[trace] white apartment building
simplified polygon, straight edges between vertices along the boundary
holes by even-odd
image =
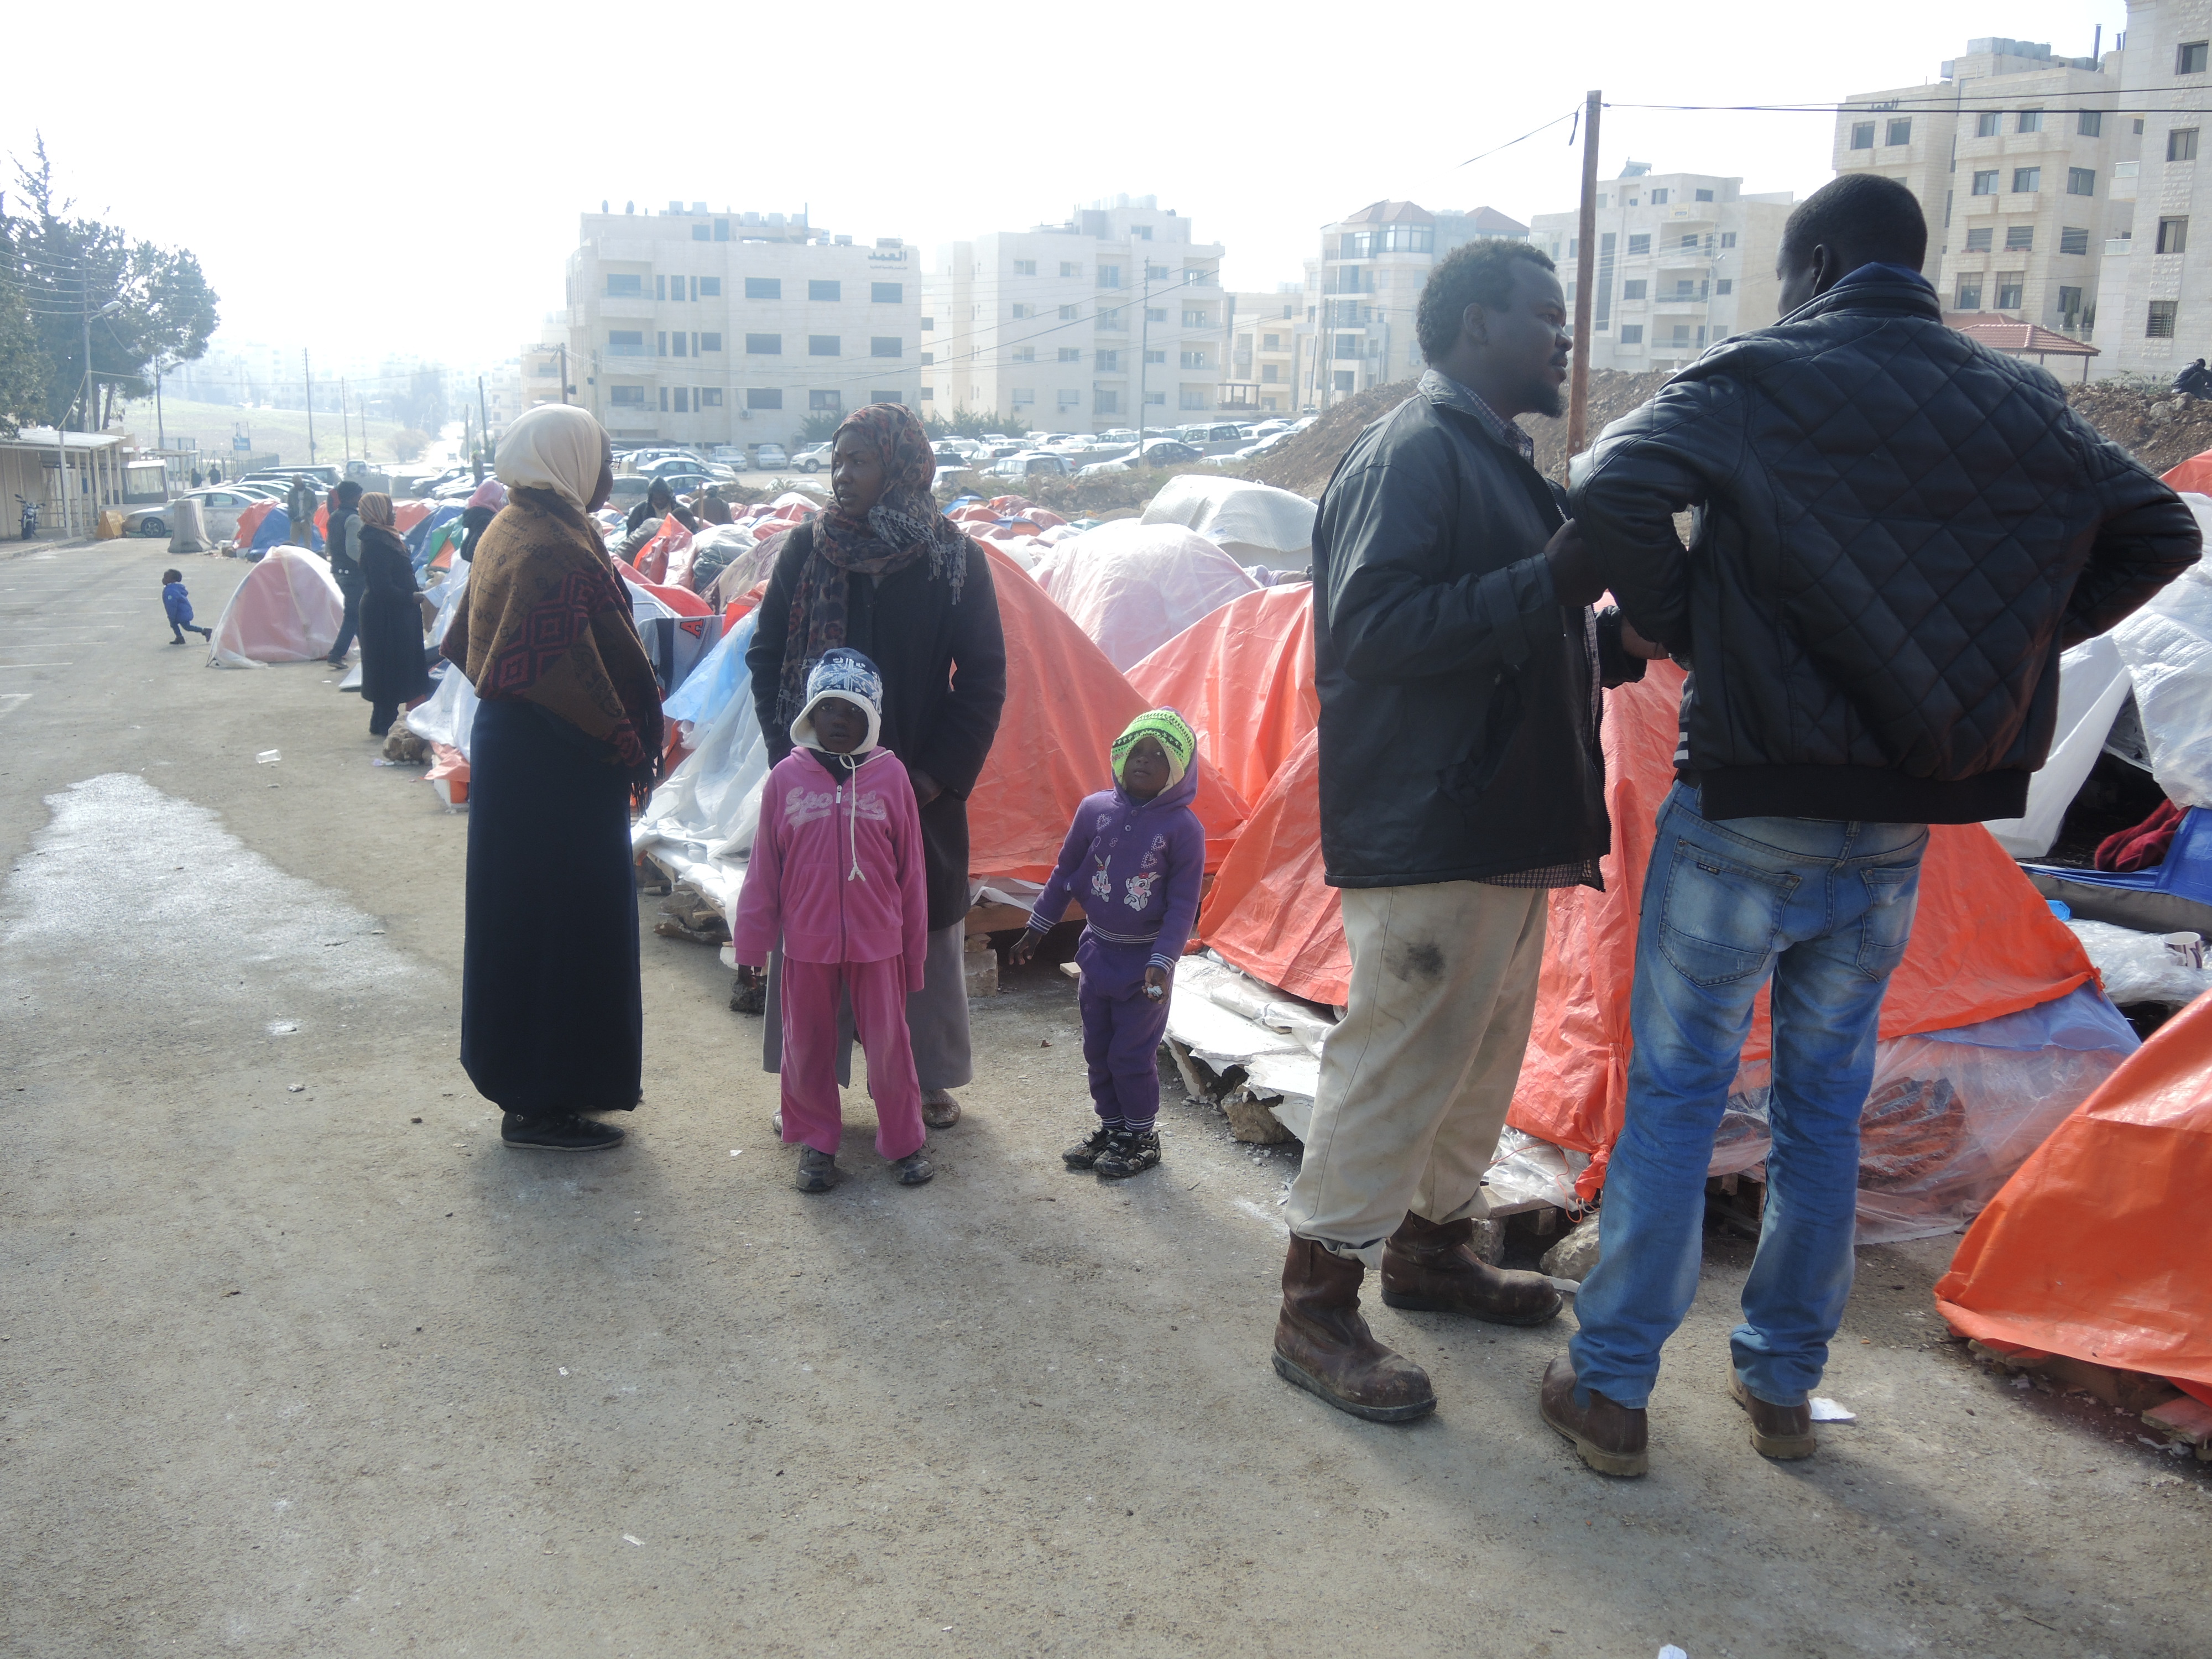
[[[2086,338],[2099,313],[2102,249],[2130,224],[2141,120],[2114,113],[2119,81],[2117,52],[2097,58],[2054,58],[2048,45],[1992,37],[1969,40],[1965,56],[1942,63],[1941,82],[1851,94],[1838,115],[1833,160],[1837,172],[1875,172],[1905,183],[1920,201],[1928,228],[1927,274],[1948,312],[2000,314]]]
[[[2130,0],[2117,67],[2121,110],[2145,110],[2106,124],[2119,128],[2112,167],[2112,220],[2097,262],[2100,297],[2092,342],[2101,352],[2092,373],[2100,376],[2125,371],[2166,378],[2198,356],[2212,356],[2212,187],[2200,188],[2200,137],[2211,138],[2212,68],[2212,8],[2200,0]]]
[[[1303,283],[1281,283],[1273,292],[1231,291],[1224,295],[1223,342],[1225,378],[1222,384],[1220,408],[1241,413],[1288,413],[1301,407],[1302,367],[1311,331],[1303,326],[1307,303]]]
[[[1778,286],[1775,274],[1782,228],[1796,200],[1789,192],[1745,195],[1740,178],[1658,173],[1633,160],[1596,197],[1597,230],[1590,337],[1582,346],[1591,366],[1636,374],[1683,367],[1711,343],[1771,323],[1778,314]],[[1528,238],[1553,258],[1572,313],[1577,295],[1579,213],[1568,210],[1536,216]]]
[[[1102,428],[1176,425],[1216,410],[1220,396],[1224,296],[1219,286],[1220,245],[1197,242],[1192,222],[1157,206],[1157,198],[1115,196],[1079,210],[1065,223],[988,234],[939,246],[922,282],[921,409],[948,417],[960,410],[1018,417],[1035,430],[1093,431]]]
[[[591,410],[618,442],[671,441],[702,445],[791,444],[810,416],[838,414],[872,402],[921,403],[919,252],[894,237],[861,246],[809,225],[803,216],[706,211],[705,204],[672,203],[665,214],[583,214],[579,249],[568,258],[566,328],[570,399]],[[524,352],[524,397],[542,402],[549,365],[558,398],[557,357],[538,346]]]
[[[1421,290],[1437,260],[1462,245],[1486,238],[1522,239],[1529,228],[1489,207],[1432,212],[1410,201],[1378,201],[1323,228],[1318,258],[1307,263],[1308,318],[1313,337],[1302,377],[1303,404],[1319,408],[1371,386],[1417,376],[1425,367],[1414,324]]]

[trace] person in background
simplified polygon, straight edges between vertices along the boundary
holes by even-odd
[[[934,1129],[951,1127],[962,1110],[952,1092],[973,1075],[963,959],[964,921],[969,905],[966,799],[988,755],[1006,696],[1006,650],[988,554],[942,516],[930,492],[934,464],[921,423],[902,404],[878,403],[853,412],[839,427],[831,465],[835,505],[787,532],[759,610],[754,641],[745,655],[755,704],[771,761],[782,759],[812,665],[836,645],[860,649],[881,667],[884,741],[902,756],[916,796],[924,840],[930,936],[923,991],[908,998],[907,1012],[927,1122]],[[764,1066],[779,1069],[778,962],[771,958]],[[841,1060],[840,1079],[849,1075],[849,1044]]]
[[[1116,787],[1088,796],[1079,805],[1051,877],[1035,904],[1028,927],[1010,954],[1014,966],[1025,965],[1062,915],[1079,881],[1086,921],[1077,951],[1084,1049],[1097,1125],[1087,1137],[1062,1154],[1066,1167],[1119,1181],[1160,1163],[1158,1050],[1166,1029],[1174,973],[1198,909],[1205,858],[1205,832],[1191,805],[1197,785],[1196,735],[1176,710],[1163,707],[1136,717],[1112,744],[1109,759]]]
[[[287,511],[290,525],[290,544],[304,547],[311,546],[313,534],[313,518],[316,506],[315,492],[305,476],[295,475],[287,493]]]
[[[197,631],[205,640],[211,641],[211,629],[193,624],[193,612],[180,569],[170,568],[162,574],[162,596],[166,614],[173,630],[173,644],[187,644],[185,634]]]
[[[635,881],[629,836],[632,795],[655,781],[664,750],[660,691],[632,617],[629,599],[589,517],[611,495],[613,475],[608,434],[584,409],[546,404],[526,411],[506,431],[495,460],[510,501],[478,543],[463,604],[441,645],[444,656],[467,675],[480,700],[471,738],[460,1059],[476,1088],[505,1113],[501,1137],[508,1146],[555,1151],[597,1151],[619,1144],[624,1132],[583,1114],[635,1109],[641,1097],[643,1024]]]
[[[190,474],[191,489],[198,489],[204,486],[204,480],[203,472],[196,466]]]
[[[361,607],[362,696],[371,703],[370,735],[386,736],[401,705],[414,706],[431,691],[423,646],[424,627],[410,556],[396,528],[394,505],[387,494],[365,492],[359,500],[358,558],[363,590]]]
[[[356,507],[363,492],[360,483],[349,479],[336,486],[330,495],[325,555],[345,601],[341,627],[325,659],[331,667],[343,667],[358,628],[363,586],[358,562],[358,516]]]
[[[1285,1211],[1291,1234],[1273,1358],[1278,1375],[1350,1414],[1402,1422],[1433,1411],[1437,1397],[1423,1369],[1377,1341],[1357,1309],[1364,1270],[1379,1267],[1385,1304],[1525,1327],[1551,1321],[1563,1300],[1543,1274],[1492,1267],[1471,1248],[1484,1188],[1530,1034],[1551,890],[1601,884],[1598,861],[1610,846],[1600,731],[1602,685],[1641,677],[1643,664],[1615,613],[1593,611],[1603,586],[1516,416],[1560,416],[1571,341],[1564,294],[1551,259],[1530,244],[1486,240],[1454,251],[1433,267],[1417,305],[1417,339],[1429,366],[1412,398],[1366,428],[1340,462],[1322,496],[1312,543],[1321,834],[1326,881],[1339,888],[1352,969],[1346,1015],[1326,1034],[1307,1148]]]
[[[709,484],[695,501],[695,511],[703,525],[726,525],[732,523],[733,515],[729,503],[721,496],[716,485]]]
[[[933,1177],[905,1012],[907,995],[921,990],[927,934],[921,827],[909,777],[896,755],[878,744],[883,684],[873,664],[861,653],[841,647],[826,652],[809,675],[806,700],[789,729],[793,747],[769,774],[733,929],[732,951],[740,963],[757,969],[781,950],[783,1058],[777,1128],[785,1143],[804,1143],[795,1183],[802,1192],[825,1192],[836,1184],[842,1127],[837,1075],[841,1002],[848,1004],[867,1060],[868,1091],[878,1111],[877,1152],[893,1164],[900,1185],[921,1185]]]
[[[634,538],[641,529],[652,526],[645,539],[649,540],[662,520],[672,515],[686,529],[696,535],[701,528],[697,516],[678,501],[671,487],[665,481],[656,478],[650,483],[646,498],[631,508],[625,521],[625,533]]]
[[[222,470],[219,462],[212,462],[209,469],[209,482],[210,485],[220,484],[223,480]]]
[[[2201,398],[2212,398],[2212,369],[2208,369],[2205,358],[2198,358],[2176,375],[2172,384],[2172,389],[2177,395]]]
[[[464,537],[458,553],[459,559],[465,563],[472,561],[477,543],[507,501],[507,489],[495,477],[483,480],[468,499],[463,512]]]
[[[2062,649],[2111,628],[2199,558],[2196,520],[2176,495],[2075,414],[2052,377],[1945,325],[1940,296],[1923,276],[1927,221],[1906,186],[1874,173],[1845,173],[1807,198],[1784,222],[1778,263],[1782,320],[1715,347],[1601,436],[1571,491],[1576,522],[1634,628],[1687,663],[1673,787],[1661,808],[1644,882],[1633,988],[1625,1123],[1606,1171],[1601,1257],[1577,1296],[1578,1331],[1540,1382],[1539,1413],[1599,1473],[1633,1477],[1648,1467],[1646,1407],[1664,1346],[1698,1289],[1707,1166],[1760,989],[1771,986],[1773,1131],[1763,1232],[1744,1288],[1726,1382],[1761,1455],[1797,1459],[1816,1449],[1808,1407],[1852,1286],[1860,1135],[1886,988],[1910,940],[1928,825],[2017,817],[2054,737]],[[1698,527],[1686,552],[1674,525],[1686,508]]]

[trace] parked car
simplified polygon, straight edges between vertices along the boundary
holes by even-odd
[[[642,464],[634,464],[636,471],[648,477],[662,476],[670,472],[707,470],[707,464],[699,457],[686,453],[659,457]]]
[[[789,459],[782,446],[774,443],[762,443],[754,447],[754,469],[760,471],[769,471],[786,468],[790,465]]]
[[[168,502],[143,507],[124,514],[123,534],[149,537],[167,537],[175,526],[175,503],[188,500],[200,503],[204,533],[212,542],[234,539],[240,515],[250,507],[275,497],[227,484],[181,492]]]
[[[274,467],[258,470],[238,482],[274,483],[288,490],[293,477],[305,477],[325,491],[336,487],[343,480],[343,468],[335,463]]]
[[[1104,430],[1097,434],[1100,441],[1108,443],[1119,442],[1133,443],[1137,441],[1139,435],[1135,429],[1115,428]]]
[[[1067,477],[1073,470],[1071,463],[1064,457],[1039,451],[1024,451],[1010,457],[995,461],[989,469],[992,475],[1016,479],[1036,477]]]
[[[659,475],[659,481],[666,483],[678,497],[697,495],[712,483],[726,482],[703,471],[690,471]]]
[[[792,463],[799,471],[811,474],[827,468],[830,464],[834,443],[823,442],[810,446],[795,452],[791,458]]]
[[[617,510],[625,514],[647,495],[652,480],[640,475],[628,474],[616,476],[609,505]]]

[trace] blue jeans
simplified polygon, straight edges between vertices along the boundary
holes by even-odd
[[[1632,1005],[1632,1044],[1625,1127],[1610,1160],[1602,1201],[1601,1260],[1577,1298],[1580,1331],[1569,1345],[1580,1400],[1592,1389],[1626,1408],[1646,1407],[1662,1346],[1686,1316],[1698,1287],[1707,1165],[1761,985],[1772,981],[1771,1148],[1763,1229],[1730,1346],[1735,1370],[1752,1394],[1775,1405],[1801,1404],[1820,1380],[1851,1286],[1860,1117],[1872,1083],[1880,1005],[1909,939],[1927,833],[1924,825],[1773,817],[1709,822],[1698,814],[1699,792],[1677,783],[1661,808],[1644,895]]]

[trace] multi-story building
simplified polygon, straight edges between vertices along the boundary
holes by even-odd
[[[895,237],[863,246],[809,225],[803,215],[708,213],[704,204],[672,203],[665,214],[584,214],[578,251],[569,257],[565,330],[570,399],[591,410],[617,441],[789,447],[811,417],[833,416],[871,402],[921,403],[919,252]],[[547,356],[542,347],[525,351],[524,396],[542,402]]]
[[[1319,255],[1306,266],[1309,316],[1313,338],[1303,380],[1304,403],[1319,407],[1369,387],[1418,375],[1425,366],[1414,328],[1419,294],[1435,262],[1458,246],[1485,238],[1523,239],[1529,228],[1486,205],[1467,211],[1430,211],[1412,202],[1383,200],[1323,228]]]
[[[940,246],[923,281],[921,407],[948,417],[961,410],[1018,417],[1032,429],[1071,431],[1179,423],[1215,410],[1219,396],[1224,296],[1219,286],[1220,245],[1196,242],[1192,222],[1157,206],[1157,198],[1117,196],[1095,204],[1061,224],[989,234]]]
[[[2212,120],[2212,12],[2199,0],[2130,0],[2117,71],[2120,109],[2147,112],[2118,117],[2111,194],[2112,217],[2097,264],[2099,296],[2093,343],[2100,351],[2094,374],[2136,373],[2166,377],[2197,357],[2212,356],[2212,186],[2199,190],[2199,139]]]
[[[1920,201],[1929,229],[1925,272],[1951,313],[1999,313],[2078,337],[2087,337],[2098,313],[2101,255],[2108,240],[2124,239],[2142,121],[2114,112],[2120,82],[2116,53],[2104,58],[2054,58],[2048,46],[1999,38],[1970,40],[1966,55],[1942,64],[1941,82],[1850,94],[1838,114],[1832,163],[1838,173],[1874,172],[1904,182]]]
[[[1312,333],[1303,326],[1307,303],[1303,283],[1281,283],[1273,292],[1231,291],[1224,295],[1222,345],[1225,377],[1221,385],[1220,409],[1236,412],[1285,413],[1301,407],[1304,355]]]
[[[1782,230],[1795,198],[1788,192],[1745,195],[1739,178],[1658,173],[1633,160],[1598,195],[1590,337],[1583,346],[1591,367],[1636,373],[1678,368],[1713,342],[1774,321],[1778,309],[1775,271]],[[1554,258],[1571,311],[1577,300],[1579,253],[1577,211],[1537,215],[1528,238]]]

